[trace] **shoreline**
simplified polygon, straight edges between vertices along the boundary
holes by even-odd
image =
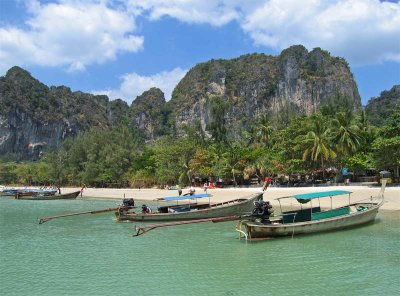
[[[350,201],[353,202],[364,200],[370,200],[370,198],[378,196],[381,188],[378,186],[352,185],[346,186],[303,187],[270,187],[265,191],[263,196],[264,200],[270,201],[271,205],[278,208],[280,205],[276,198],[290,196],[301,193],[307,193],[319,191],[339,190],[343,190],[351,192]],[[110,188],[94,188],[90,187],[84,189],[82,199],[115,200],[121,201],[124,198],[132,198],[140,203],[143,202],[156,202],[156,199],[168,196],[178,196],[177,190],[157,189],[119,188],[120,189]],[[198,200],[199,203],[206,202],[217,203],[239,198],[244,198],[250,195],[261,191],[263,187],[249,187],[247,188],[235,187],[208,189],[208,193],[212,195],[210,199]],[[384,203],[380,209],[382,211],[399,212],[399,220],[400,218],[400,187],[392,186],[387,186],[384,195],[385,199]],[[330,198],[320,198],[320,206],[325,208],[336,207],[349,203],[349,199],[348,195],[345,195],[332,198],[332,203]],[[290,198],[281,200],[282,207],[292,206],[296,206],[297,202]],[[62,193],[70,193],[82,189],[78,187],[61,187]],[[199,187],[195,187],[197,193],[204,193],[203,189]],[[183,188],[183,194],[190,192],[189,188]],[[160,205],[168,202],[159,201]],[[82,198],[78,195],[78,199]]]
[[[372,197],[377,197],[380,191],[380,187],[355,186],[351,185],[349,186],[304,187],[269,187],[264,193],[264,200],[269,200],[274,207],[279,206],[279,202],[275,198],[294,195],[293,194],[314,192],[316,191],[343,190],[353,192],[350,196],[350,201],[352,202],[364,200],[368,200]],[[148,189],[126,188],[117,189],[107,188],[84,188],[82,199],[88,199],[121,200],[124,198],[132,198],[137,201],[155,201],[156,199],[168,196],[178,196],[177,190],[155,189]],[[261,186],[251,188],[225,188],[209,189],[208,192],[212,195],[210,199],[210,203],[224,202],[236,198],[246,197],[262,190]],[[400,187],[386,187],[384,195],[385,201],[380,210],[389,211],[400,211]],[[349,202],[349,197],[346,195],[336,197],[332,199],[332,206],[336,207]],[[322,207],[331,207],[331,198],[322,198],[320,201]],[[67,193],[79,190],[81,188],[71,187],[62,188],[62,193]],[[281,202],[283,206],[289,206],[293,203],[294,199],[286,199]],[[196,187],[196,193],[205,193],[202,188]],[[189,189],[183,189],[183,194],[187,193]],[[197,202],[201,202],[200,198]]]

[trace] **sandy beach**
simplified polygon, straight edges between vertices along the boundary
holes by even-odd
[[[351,196],[351,202],[366,200],[378,196],[380,189],[378,186],[353,186],[348,186],[309,187],[284,188],[286,187],[271,187],[267,189],[264,194],[264,200],[270,201],[273,206],[280,206],[276,198],[287,196],[300,193],[306,193],[318,191],[341,190],[346,190],[352,192]],[[129,198],[133,198],[137,201],[149,201],[168,196],[174,196],[178,195],[177,190],[147,189],[140,189],[124,188],[120,189],[98,188],[85,188],[82,198],[116,199]],[[261,186],[251,188],[235,188],[209,189],[208,191],[211,195],[210,202],[221,202],[236,198],[245,197],[262,190]],[[381,209],[387,211],[399,211],[398,215],[400,219],[400,187],[393,187],[387,186],[385,192],[385,202]],[[348,203],[349,197],[347,195],[332,198],[332,203],[333,207]],[[331,198],[321,198],[321,207],[331,207]],[[293,199],[285,199],[281,201],[283,206],[295,205],[298,203]],[[64,194],[81,189],[79,188],[62,188]],[[196,193],[205,193],[202,188],[196,187]],[[189,192],[188,188],[183,190],[183,194]]]

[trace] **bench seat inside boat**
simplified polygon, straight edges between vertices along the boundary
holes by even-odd
[[[315,207],[311,208],[303,209],[299,210],[289,211],[283,213],[283,223],[291,223],[309,221],[311,220],[311,215],[312,213],[316,213],[321,211],[321,207]]]
[[[346,206],[348,207],[344,207],[330,210],[316,213],[313,213],[311,219],[314,220],[318,220],[330,218],[339,216],[346,215],[350,213],[350,207]]]

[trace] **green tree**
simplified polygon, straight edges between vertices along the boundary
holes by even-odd
[[[255,134],[257,141],[258,142],[263,144],[267,147],[272,147],[272,139],[275,131],[271,121],[269,115],[265,114],[258,118],[256,126]]]
[[[68,155],[66,150],[62,149],[58,150],[60,151],[56,151],[45,153],[42,159],[42,161],[46,163],[48,168],[47,175],[48,173],[48,177],[52,184],[59,186],[65,185],[66,181],[66,170],[65,166],[67,161]]]
[[[17,165],[15,162],[3,162],[5,163],[0,163],[0,181],[3,186],[5,184],[16,183],[17,179],[17,175],[15,169]]]
[[[154,157],[156,168],[156,179],[159,184],[175,184],[178,180],[182,185],[191,183],[192,171],[189,164],[197,148],[190,140],[185,138],[176,140],[175,141],[169,138],[161,139],[154,145]]]
[[[343,112],[348,118],[352,118],[353,116],[354,106],[354,102],[350,97],[339,92],[335,92],[337,93],[333,96],[328,98],[326,102],[321,106],[321,113],[325,116],[333,117],[339,112]]]
[[[217,142],[223,142],[227,140],[227,125],[225,117],[229,107],[229,103],[221,97],[216,96],[209,99],[210,100],[211,122],[207,127],[211,132],[213,139]]]
[[[374,156],[377,166],[382,169],[397,168],[397,170],[400,165],[400,104],[397,104],[396,108],[391,115],[386,121],[384,125],[379,129],[378,136],[375,140],[372,145],[374,153]]]
[[[338,112],[332,121],[333,131],[333,141],[336,145],[337,151],[340,152],[342,157],[347,156],[356,151],[359,146],[360,142],[359,143],[360,137],[360,131],[357,125],[353,123],[351,118],[343,112]]]
[[[318,165],[323,171],[323,175],[325,170],[325,166],[328,161],[332,160],[336,157],[336,153],[332,147],[331,138],[332,140],[331,131],[326,120],[321,114],[316,114],[311,117],[311,122],[310,131],[306,134],[298,138],[299,143],[298,148],[303,151],[303,160],[309,160],[314,163]]]
[[[359,152],[357,153],[344,159],[344,165],[352,171],[354,172],[366,170],[371,170],[375,169],[375,164],[372,153],[369,153]]]
[[[366,153],[368,153],[372,151],[372,143],[375,139],[376,135],[376,131],[375,127],[371,125],[368,118],[367,114],[363,109],[358,115],[356,119],[356,123],[358,127],[360,136],[358,150],[359,151]]]
[[[215,163],[214,162],[216,158],[212,150],[208,150],[204,148],[200,148],[198,149],[197,149],[193,157],[189,162],[189,167],[191,170],[193,174],[202,176],[207,177],[211,177],[215,176],[213,170],[214,165]]]
[[[238,176],[242,176],[248,160],[249,154],[247,149],[243,147],[234,144],[227,146],[227,150],[223,153],[221,159],[222,165],[226,173],[230,174],[233,180],[234,185],[238,184],[237,180]]]
[[[299,149],[300,139],[306,135],[310,128],[310,123],[311,119],[305,116],[298,116],[290,119],[288,125],[284,128],[276,131],[273,137],[274,144],[273,149],[276,155],[274,162],[273,162],[276,172],[284,173],[297,172],[302,171],[304,167],[308,167],[309,162],[303,161],[303,154],[304,150]]]

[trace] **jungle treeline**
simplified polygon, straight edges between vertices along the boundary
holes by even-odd
[[[67,139],[57,151],[49,151],[42,154],[40,160],[35,162],[17,162],[4,155],[0,162],[0,181],[2,185],[12,184],[40,186],[45,185],[74,186],[119,187],[148,187],[179,184],[183,186],[191,183],[194,178],[212,180],[218,178],[231,180],[234,185],[248,184],[251,179],[257,178],[261,181],[265,175],[291,174],[296,173],[305,174],[322,173],[322,178],[328,168],[347,168],[353,172],[361,172],[367,170],[393,170],[400,165],[400,103],[396,106],[380,126],[371,125],[365,113],[350,111],[348,107],[337,104],[322,105],[321,111],[310,116],[263,115],[253,122],[246,130],[240,131],[240,137],[230,139],[226,137],[226,124],[222,117],[208,127],[210,133],[206,135],[200,128],[186,126],[184,135],[179,137],[169,136],[162,137],[153,142],[145,143],[139,131],[122,125],[111,129],[92,129],[73,139]]]

